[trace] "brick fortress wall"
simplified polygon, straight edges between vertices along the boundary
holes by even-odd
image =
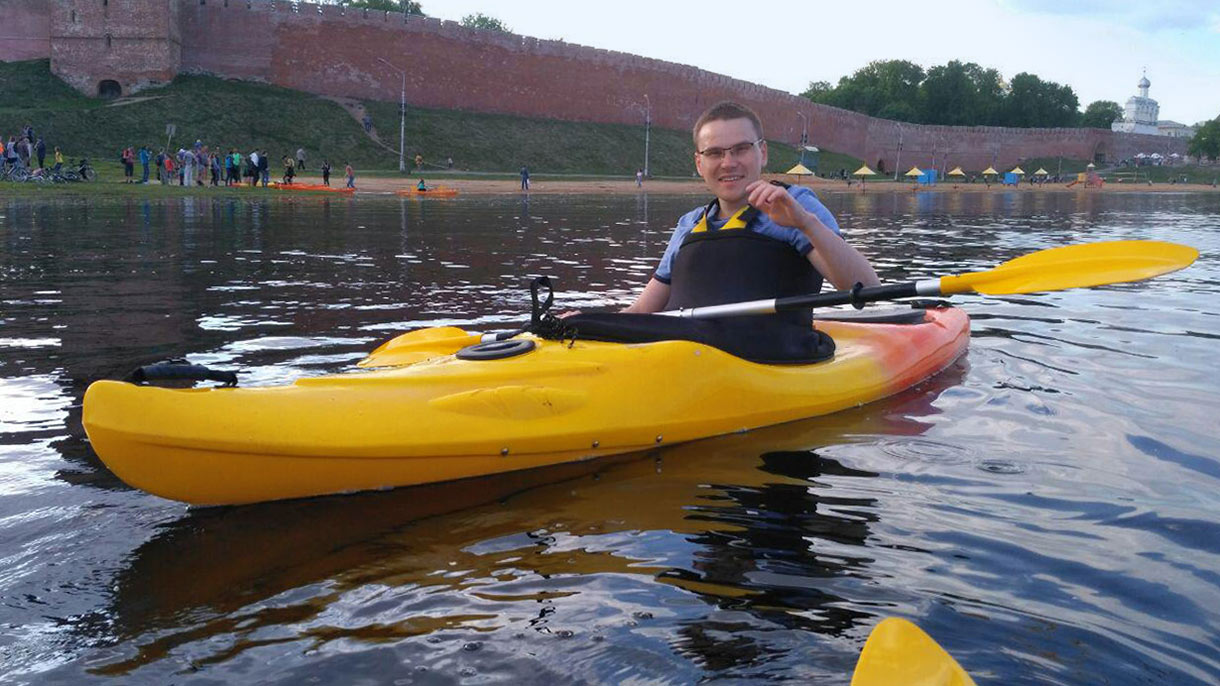
[[[46,0],[0,0],[0,61],[14,61],[49,58],[50,54],[50,6]]]
[[[770,139],[797,142],[802,131],[798,110],[808,117],[811,144],[860,157],[873,167],[948,166],[1008,168],[1026,157],[1057,157],[1116,160],[1141,152],[1186,152],[1183,140],[1094,129],[1016,129],[993,127],[945,127],[902,124],[816,104],[787,93],[688,66],[556,41],[465,28],[454,22],[375,11],[345,10],[336,6],[265,0],[114,0],[106,14],[83,21],[79,13],[102,6],[104,0],[2,0],[0,20],[14,8],[31,22],[39,5],[50,8],[52,68],[83,91],[95,96],[101,78],[118,79],[126,92],[176,70],[260,81],[322,95],[396,101],[400,94],[401,76],[376,60],[379,55],[394,55],[389,61],[407,70],[406,97],[411,105],[584,121],[642,124],[644,95],[649,95],[653,125],[684,131],[707,105],[726,98],[746,103],[760,112]],[[78,26],[92,27],[94,40],[72,39],[92,46],[71,52],[61,47],[78,28],[61,29],[71,5],[78,14]],[[166,7],[168,26],[161,42],[148,39],[149,28],[161,31],[158,18]],[[0,40],[0,59],[16,59],[18,44]],[[100,26],[113,35],[109,58],[97,36]]]

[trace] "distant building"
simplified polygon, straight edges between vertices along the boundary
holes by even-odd
[[[1180,138],[1193,138],[1195,132],[1195,128],[1181,123],[1170,120],[1158,120],[1157,125],[1159,135]]]
[[[1159,105],[1157,101],[1149,97],[1150,82],[1144,74],[1138,84],[1139,94],[1128,98],[1125,105],[1123,119],[1114,121],[1111,126],[1112,131],[1165,136],[1179,138],[1192,138],[1195,132],[1193,128],[1180,123],[1168,120],[1159,120]]]

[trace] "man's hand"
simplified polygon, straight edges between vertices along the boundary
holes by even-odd
[[[747,186],[749,204],[768,215],[775,223],[787,227],[799,229],[804,225],[806,218],[812,215],[793,198],[784,187],[775,185],[763,180],[758,180]]]

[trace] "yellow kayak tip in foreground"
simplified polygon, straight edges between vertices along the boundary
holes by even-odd
[[[851,686],[976,686],[974,681],[950,655],[926,633],[913,623],[904,619],[891,617],[883,620],[873,629],[863,648],[852,677]]]

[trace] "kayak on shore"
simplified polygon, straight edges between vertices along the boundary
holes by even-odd
[[[84,424],[95,453],[124,482],[158,496],[200,505],[235,504],[434,483],[613,455],[831,413],[895,394],[946,368],[967,349],[969,318],[960,309],[938,308],[917,312],[919,323],[863,323],[820,321],[817,326],[838,344],[833,359],[812,364],[767,365],[747,361],[704,344],[678,340],[641,344],[544,340],[528,335],[507,341],[480,344],[480,335],[452,327],[427,328],[397,336],[359,364],[370,371],[300,379],[290,385],[269,387],[176,389],[101,380],[89,386],[84,399]]]
[[[459,194],[458,189],[444,186],[434,186],[423,190],[413,187],[406,188],[396,191],[396,194],[402,196],[413,196],[424,197],[428,196],[435,197],[453,197]]]
[[[275,188],[282,190],[319,191],[323,191],[341,193],[354,193],[355,189],[353,188],[331,186],[320,184],[305,184],[297,183],[289,184],[279,183],[274,185]]]

